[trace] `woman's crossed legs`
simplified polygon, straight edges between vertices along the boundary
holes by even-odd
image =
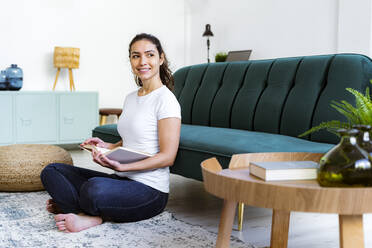
[[[45,188],[52,197],[47,203],[47,210],[54,213],[62,213],[55,216],[56,223],[59,229],[68,232],[77,232],[102,223],[103,221],[126,222],[132,222],[150,218],[162,212],[167,202],[168,194],[159,191],[139,182],[117,176],[64,164],[50,164],[41,172],[41,179]]]

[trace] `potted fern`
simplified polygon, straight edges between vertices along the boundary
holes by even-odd
[[[347,88],[346,90],[355,96],[355,107],[351,104],[346,101],[342,101],[338,102],[333,100],[330,106],[346,117],[347,122],[342,122],[338,120],[334,120],[320,123],[318,126],[313,127],[309,130],[299,135],[300,138],[314,132],[324,129],[330,132],[337,134],[336,131],[341,128],[345,128],[348,129],[357,124],[370,125],[372,124],[372,104],[370,91],[368,86],[364,95],[360,92],[351,88]],[[372,80],[369,81],[372,83]]]
[[[227,57],[227,53],[224,52],[220,52],[216,54],[215,57],[215,62],[225,62]]]

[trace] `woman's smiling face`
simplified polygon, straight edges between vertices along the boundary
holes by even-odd
[[[130,51],[130,60],[133,73],[140,78],[142,82],[152,79],[156,77],[160,78],[159,70],[164,60],[163,55],[159,55],[159,53],[155,45],[149,40],[144,39],[136,42],[132,44]]]

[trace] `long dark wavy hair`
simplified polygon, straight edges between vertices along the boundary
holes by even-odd
[[[141,33],[142,34],[137,34],[132,40],[129,45],[129,58],[131,54],[131,48],[134,43],[141,40],[147,40],[151,42],[155,45],[160,57],[163,53],[164,58],[164,62],[163,63],[160,67],[160,78],[162,82],[169,90],[173,91],[174,87],[174,78],[173,78],[171,70],[169,68],[169,63],[167,59],[164,51],[159,40],[159,39],[152,35],[151,34]],[[141,79],[136,76],[136,84],[141,87],[143,86]]]

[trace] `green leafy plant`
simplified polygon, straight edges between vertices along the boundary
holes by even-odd
[[[224,52],[220,52],[216,54],[215,57],[215,62],[225,62],[227,57],[227,53]]]
[[[355,107],[351,104],[344,100],[339,102],[333,100],[330,106],[347,118],[347,122],[343,122],[336,120],[329,121],[320,123],[318,126],[313,127],[309,130],[299,135],[300,138],[314,132],[324,129],[330,132],[337,134],[336,130],[340,128],[350,128],[356,124],[372,125],[372,104],[370,90],[368,86],[364,95],[360,92],[351,88],[345,89],[349,92],[354,95],[355,99]],[[369,81],[372,83],[372,80]]]

